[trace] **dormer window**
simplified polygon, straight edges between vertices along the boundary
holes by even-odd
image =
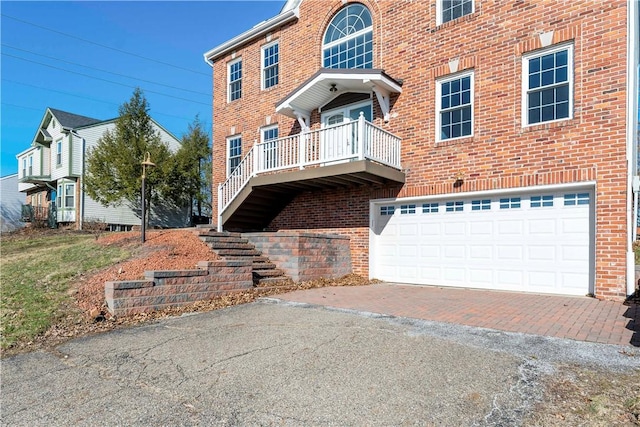
[[[363,5],[357,3],[348,5],[340,10],[334,17],[327,28],[323,41],[323,68],[331,68],[349,69],[360,68],[373,68],[372,18],[368,9]]]
[[[55,119],[52,119],[52,128],[56,129],[55,128],[56,126],[56,122]]]

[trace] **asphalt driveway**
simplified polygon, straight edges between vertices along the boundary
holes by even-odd
[[[2,360],[2,425],[10,425],[324,425],[515,425],[540,394],[539,377],[553,373],[555,362],[572,362],[621,370],[638,365],[638,358],[621,354],[617,346],[579,342],[404,318],[388,317],[267,300],[217,311],[162,320],[157,323],[74,340],[59,347],[55,353],[36,352]]]

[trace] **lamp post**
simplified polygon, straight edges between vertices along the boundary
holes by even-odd
[[[143,168],[142,179],[142,210],[141,233],[141,242],[145,244],[146,236],[145,237],[146,230],[146,186],[145,188],[146,180],[146,166],[155,167],[156,165],[152,163],[150,157],[150,153],[146,151],[146,154],[142,163]]]

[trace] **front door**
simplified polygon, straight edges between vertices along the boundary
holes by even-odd
[[[329,111],[322,114],[322,127],[323,129],[321,141],[321,157],[323,161],[342,160],[348,160],[358,153],[359,141],[357,141],[357,121],[362,111],[365,120],[372,122],[372,107],[371,102],[357,104],[350,105]]]

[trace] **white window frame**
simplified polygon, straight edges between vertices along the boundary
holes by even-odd
[[[22,160],[22,178],[26,177],[27,175],[27,159],[25,156]]]
[[[237,156],[233,156],[234,159],[239,158],[238,165],[242,160],[242,137],[240,133],[236,135],[230,136],[226,138],[226,176],[229,177],[233,171],[231,171],[231,143],[235,140],[239,140],[240,144],[240,154]]]
[[[227,64],[227,101],[232,102],[237,100],[242,99],[242,88],[243,72],[242,57],[241,57],[231,61]],[[241,65],[241,75],[239,79],[231,81],[231,69],[233,65],[238,63],[242,64]],[[239,82],[240,86],[239,95],[237,98],[232,98],[232,91],[231,87],[232,83],[237,83],[235,82]]]
[[[75,182],[64,182],[64,209],[75,209]],[[70,203],[69,201],[70,198]]]
[[[29,155],[28,158],[28,176],[32,176],[33,174],[33,155]]]
[[[563,43],[552,47],[529,52],[522,55],[522,72],[521,79],[522,83],[521,106],[521,112],[522,126],[526,127],[558,122],[574,119],[574,113],[574,47],[573,43]],[[528,114],[529,74],[529,60],[533,58],[555,53],[563,50],[567,50],[567,78],[569,86],[569,108],[568,117],[553,120],[543,121],[529,124]],[[534,91],[540,90],[540,88],[536,88]]]
[[[63,184],[58,184],[57,188],[58,188],[56,195],[56,206],[59,210],[62,206],[63,195],[63,191],[64,187]]]
[[[373,29],[374,25],[373,18],[374,16],[366,5],[359,3],[346,4],[346,5],[337,12],[327,26],[323,35],[321,48],[322,60],[322,67],[326,68],[343,69],[350,69],[347,67],[339,66],[344,62],[348,63],[351,57],[349,56],[343,61],[338,61],[338,66],[330,66],[325,63],[330,54],[327,57],[327,51],[335,47],[343,46],[348,46],[349,41],[356,40],[362,36],[370,36],[371,48],[370,52],[364,49],[369,42],[357,46],[362,46],[365,57],[361,67],[356,66],[355,69],[369,69],[373,68],[374,55],[373,40]],[[339,39],[325,43],[328,31],[332,30],[332,26],[337,26],[341,21],[335,22],[338,18],[343,10],[360,5],[368,13],[371,20],[371,25],[353,32],[348,33],[349,28],[346,29],[347,33]],[[366,61],[366,54],[371,53],[371,61]],[[357,47],[351,49],[357,51]],[[350,16],[357,16],[355,15],[347,15]]]
[[[267,126],[261,128],[260,131],[261,142],[264,146],[262,150],[259,150],[264,154],[264,158],[262,160],[263,164],[262,165],[265,170],[270,169],[274,169],[278,167],[277,162],[277,142],[276,142],[279,137],[279,128],[277,124],[273,125]],[[266,138],[265,134],[270,131],[274,130],[274,128],[277,132],[276,138]],[[266,142],[271,142],[271,144],[264,144]]]
[[[261,51],[261,89],[264,90],[279,85],[280,69],[279,70],[280,61],[279,40],[275,41],[262,46]],[[278,61],[274,64],[270,65],[269,67],[265,67],[265,54],[267,49],[274,47],[274,46],[278,46]],[[277,67],[276,78],[277,82],[269,86],[266,85],[266,73],[269,69]]]
[[[474,130],[475,122],[474,118],[475,108],[474,104],[475,92],[475,87],[474,70],[470,70],[450,75],[437,79],[436,84],[436,106],[435,110],[436,112],[436,142],[450,141],[465,138],[469,138],[474,136]],[[443,111],[441,108],[442,84],[467,77],[468,75],[470,78],[470,96],[471,118],[471,133],[468,135],[463,135],[456,137],[447,138],[443,139],[441,136],[441,114]],[[460,109],[463,107],[449,108],[448,110]]]
[[[443,4],[443,0],[437,0],[436,3],[436,25],[441,25],[444,23],[443,18],[444,9]],[[475,0],[471,0],[471,12],[468,13],[452,19],[445,22],[451,22],[456,20],[464,16],[470,15],[474,13],[475,13]]]
[[[58,139],[60,140],[56,141],[56,166],[61,166],[62,164],[62,139]]]

